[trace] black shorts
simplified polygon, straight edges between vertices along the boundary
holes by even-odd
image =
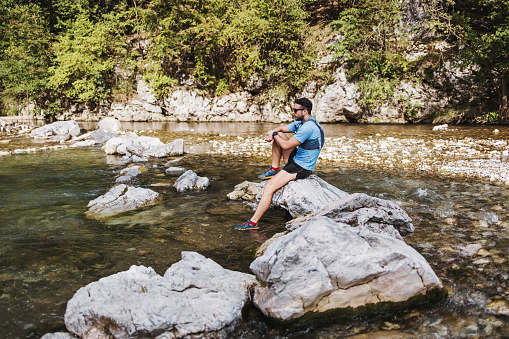
[[[308,177],[312,172],[312,171],[303,168],[294,162],[293,159],[297,151],[296,147],[292,152],[289,157],[288,163],[284,166],[283,170],[291,174],[295,173],[297,174],[296,179],[304,179]]]

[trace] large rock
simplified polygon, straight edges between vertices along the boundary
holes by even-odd
[[[146,206],[154,204],[159,196],[157,192],[145,188],[128,186],[124,184],[116,185],[103,195],[89,202],[88,209],[85,214],[88,218],[95,219],[99,219]]]
[[[294,218],[318,211],[336,200],[346,197],[348,194],[323,180],[314,174],[305,179],[292,181],[274,193],[272,200],[273,207],[279,207],[288,210],[292,217]],[[246,200],[252,203],[260,200],[262,193],[262,189],[268,181],[265,180],[260,183],[244,182],[236,186],[234,191],[227,195],[231,200]]]
[[[162,278],[153,269],[142,266],[133,266],[127,271],[121,272],[92,283],[78,290],[72,299],[68,302],[65,317],[66,328],[83,339],[102,338],[196,338],[224,338],[241,320],[242,310],[250,300],[250,287],[256,283],[254,276],[225,269],[213,261],[193,252],[182,252],[182,260],[169,268]]]
[[[105,132],[116,133],[117,133],[122,130],[121,125],[121,123],[116,119],[112,117],[106,117],[98,122],[97,129]]]
[[[328,217],[338,222],[346,223],[354,227],[361,226],[366,228],[373,232],[383,234],[387,234],[403,241],[402,235],[415,231],[412,220],[404,210],[394,202],[382,199],[372,197],[362,193],[356,193],[335,201],[317,212],[289,221],[286,225],[287,229],[294,230],[318,215]]]
[[[162,108],[159,106],[151,104],[141,100],[133,100],[127,103],[113,103],[108,114],[114,117],[120,121],[162,121],[166,120],[165,116],[162,113]]]
[[[273,205],[287,210],[293,218],[303,216],[310,213],[317,212],[334,201],[348,196],[349,194],[328,183],[314,174],[305,179],[292,181],[274,193],[272,200]],[[261,193],[257,198],[261,198]]]
[[[82,132],[80,127],[76,121],[59,121],[35,129],[31,131],[31,135],[36,138],[51,138],[60,137],[71,138],[67,136],[78,137]]]
[[[180,192],[183,192],[187,190],[203,190],[207,188],[210,184],[209,178],[198,176],[193,170],[189,170],[185,172],[178,178],[173,186],[175,188]]]
[[[296,230],[274,240],[267,248],[263,255],[257,258],[250,267],[261,283],[255,290],[253,302],[266,316],[282,321],[296,319],[310,312],[316,315],[327,311],[389,302],[394,303],[406,301],[413,297],[425,295],[431,291],[442,288],[442,284],[425,259],[417,252],[402,241],[383,234],[376,234],[361,226],[355,228],[319,215]]]
[[[155,157],[163,157],[176,155],[180,155],[184,153],[184,141],[181,139],[177,139],[170,143],[164,144],[159,138],[144,136],[139,136],[132,132],[131,132],[124,135],[110,139],[104,144],[103,149],[107,154],[135,155],[142,158]]]

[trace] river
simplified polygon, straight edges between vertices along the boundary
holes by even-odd
[[[66,303],[81,286],[135,265],[151,266],[160,274],[180,259],[180,251],[196,251],[214,260],[226,268],[248,272],[256,248],[266,239],[283,230],[288,217],[284,211],[271,210],[263,217],[260,231],[255,234],[233,231],[232,225],[245,220],[253,213],[246,205],[225,199],[235,185],[245,180],[256,181],[256,175],[267,168],[268,147],[254,141],[273,124],[243,123],[123,123],[124,127],[142,134],[157,136],[166,142],[178,137],[186,139],[187,154],[178,160],[178,166],[193,170],[212,181],[207,191],[178,193],[171,186],[174,179],[164,174],[166,160],[154,161],[144,176],[142,185],[160,192],[164,198],[159,205],[100,221],[87,220],[84,216],[87,204],[112,186],[116,176],[125,165],[115,156],[106,156],[99,147],[54,149],[36,145],[37,150],[0,157],[0,338],[40,338],[44,333],[65,330],[63,322]],[[365,337],[426,338],[506,337],[509,333],[508,247],[509,243],[509,190],[504,178],[509,165],[504,155],[509,137],[509,127],[478,126],[474,127],[458,126],[437,134],[430,125],[366,125],[326,124],[325,128],[330,157],[319,160],[315,174],[348,193],[360,192],[399,203],[413,219],[416,231],[404,239],[427,259],[450,293],[445,302],[369,318],[343,320],[330,324],[312,324],[306,329],[292,332],[269,323],[253,310],[249,310],[247,322],[231,337],[254,338],[332,338],[347,336]],[[9,150],[33,147],[32,140],[2,136],[0,149]],[[480,248],[477,254],[467,254],[471,247]],[[95,127],[90,123],[80,123],[86,130]],[[469,166],[482,171],[462,171]]]

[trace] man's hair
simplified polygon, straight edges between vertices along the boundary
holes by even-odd
[[[312,108],[312,103],[309,99],[304,97],[296,100],[295,103],[298,104],[303,107],[307,110],[309,114],[311,114]]]

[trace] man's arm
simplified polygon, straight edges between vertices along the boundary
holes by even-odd
[[[273,141],[273,133],[276,132],[290,133],[289,125],[282,125],[284,126],[280,126],[272,130],[268,131],[265,137],[265,141],[269,142]]]
[[[298,146],[301,145],[301,142],[299,141],[294,137],[292,137],[288,140],[285,139],[278,135],[275,135],[274,138],[274,142],[276,142],[280,145],[282,149],[290,149]]]

